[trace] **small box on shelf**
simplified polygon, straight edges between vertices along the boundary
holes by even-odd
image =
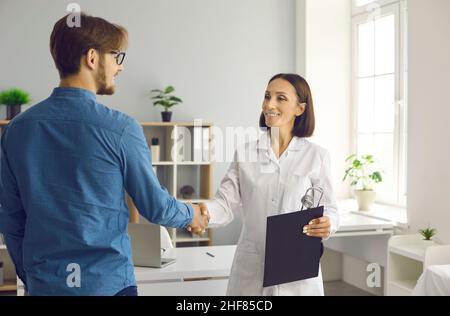
[[[160,151],[159,138],[155,137],[153,137],[151,141],[151,154],[152,162],[159,162],[160,160]]]

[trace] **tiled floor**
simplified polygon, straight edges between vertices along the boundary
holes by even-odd
[[[360,289],[341,281],[333,281],[331,282],[324,282],[324,288],[325,296],[373,296],[372,294],[364,291]]]

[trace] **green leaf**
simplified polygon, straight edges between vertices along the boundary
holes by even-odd
[[[353,161],[353,168],[358,169],[360,169],[362,165],[362,163],[358,160],[357,159]]]
[[[171,95],[170,100],[178,103],[180,103],[183,101],[179,98],[174,96],[172,96]]]
[[[347,162],[356,157],[356,154],[352,154],[352,155],[348,157],[345,161],[346,162]]]
[[[371,163],[375,162],[373,160],[373,156],[371,155],[365,155],[367,156],[363,156],[363,159],[370,163]]]
[[[9,105],[22,105],[27,104],[31,101],[28,93],[22,90],[13,88],[13,89],[6,90],[0,93],[0,104]]]
[[[175,91],[174,87],[173,86],[170,86],[166,87],[166,88],[164,92],[165,94],[169,94]]]
[[[374,172],[371,176],[372,180],[376,181],[375,182],[375,183],[379,183],[382,182],[382,178],[381,173],[377,171],[378,172]]]
[[[166,106],[166,102],[162,100],[154,102],[154,106],[159,105],[163,106],[164,108]]]

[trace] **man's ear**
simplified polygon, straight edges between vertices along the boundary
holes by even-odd
[[[296,116],[301,116],[305,111],[306,107],[306,103],[298,103],[297,111],[296,112]]]
[[[98,52],[94,49],[90,48],[84,57],[84,63],[88,69],[93,70],[95,70],[97,67],[98,62],[99,58]]]

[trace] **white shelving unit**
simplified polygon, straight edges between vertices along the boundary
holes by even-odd
[[[385,292],[387,296],[410,296],[415,287],[418,280],[427,267],[431,265],[450,264],[450,245],[432,244],[424,242],[420,235],[399,235],[390,238],[388,246],[388,260],[386,278],[386,287]]]
[[[156,168],[156,174],[161,184],[175,197],[180,201],[186,203],[199,203],[204,202],[212,198],[212,181],[211,144],[212,124],[208,122],[177,122],[142,122],[141,124],[150,149],[152,138],[157,137],[159,141],[160,149],[160,155],[159,160],[152,160],[152,166]],[[194,160],[194,148],[190,148],[190,155],[189,159],[181,159],[179,154],[180,150],[180,141],[178,137],[189,132],[192,142],[196,141],[194,134],[194,128],[198,128],[202,130],[202,142],[205,142],[203,133],[203,129],[208,129],[207,138],[207,151],[202,152],[201,159]],[[196,244],[207,246],[211,245],[212,237],[212,233],[208,229],[204,237],[195,236],[184,229],[168,229],[170,235],[174,246],[192,246]],[[180,194],[180,188],[185,185],[191,185],[195,190],[195,194],[191,197],[187,199]],[[130,222],[137,222],[139,217],[136,208],[129,198],[128,200],[129,207],[131,211]]]

